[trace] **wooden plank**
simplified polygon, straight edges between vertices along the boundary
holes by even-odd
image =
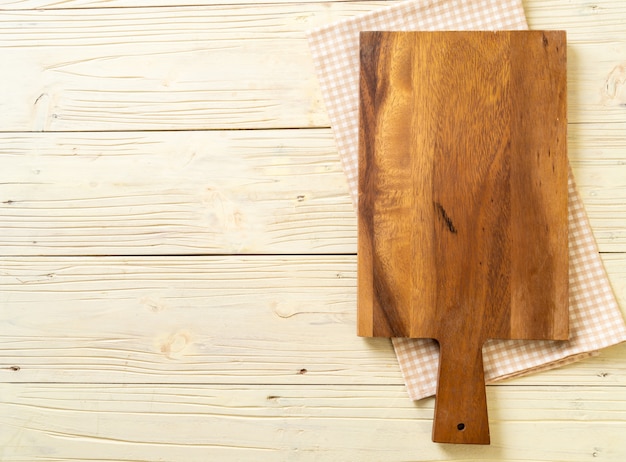
[[[0,134],[0,170],[4,179],[0,183],[0,255],[42,254],[73,255],[228,253],[342,253],[355,251],[356,218],[331,134],[328,130],[280,131],[169,132],[33,134]]]
[[[582,19],[602,25],[605,19],[615,19],[614,14],[625,11],[626,7],[623,3],[606,0],[576,4],[566,0],[523,0],[525,11],[532,28],[541,28],[540,24],[551,23],[558,23],[561,29],[577,25]],[[253,0],[225,2],[221,0],[187,0],[176,2],[169,0],[5,0],[0,7],[0,11],[21,10],[32,10],[82,8],[169,7],[174,6],[178,3],[182,6],[194,6],[229,5],[267,3],[267,0]],[[394,4],[404,0],[353,1],[349,0],[340,1],[334,0],[275,0],[271,3],[319,3],[328,2],[329,6],[341,3],[352,3],[352,5],[340,5],[340,7],[361,8],[365,11]]]
[[[271,130],[207,132],[51,133],[0,134],[0,255],[82,255],[233,253],[356,253],[356,221],[330,129],[311,130]],[[626,251],[626,200],[624,152],[626,148],[626,124],[582,125],[570,125],[569,150],[574,172],[598,242],[602,251]]]
[[[572,124],[568,125],[568,154],[572,162],[602,162],[608,160],[619,160],[624,161],[625,156],[624,151],[626,148],[626,138],[624,134],[626,131],[626,123],[622,122],[615,123],[595,124]]]
[[[433,399],[412,403],[402,386],[240,386],[189,386],[24,384],[20,385],[1,384],[0,391],[0,456],[3,461],[88,461],[184,460],[189,462],[212,460],[261,461],[373,461],[442,460],[463,462],[476,461],[588,461],[594,459],[621,462],[626,458],[626,445],[621,444],[626,416],[626,389],[622,387],[488,387],[493,439],[493,446],[473,447],[432,444],[429,440],[433,409]]]
[[[601,251],[622,252],[626,249],[626,229],[623,225],[626,221],[621,214],[626,211],[626,186],[624,182],[626,175],[626,136],[626,123],[609,123],[607,124],[568,124],[568,151],[576,182],[586,208],[597,241]]]
[[[2,380],[34,381],[149,382],[271,383],[398,382],[400,375],[388,340],[368,343],[354,335],[355,257],[172,257],[129,258],[86,257],[66,258],[4,258],[0,260],[0,309],[3,333],[0,346]],[[41,357],[41,348],[50,352],[52,357]]]
[[[317,3],[300,5],[237,5],[231,6],[87,9],[44,11],[8,11],[0,19],[0,30],[4,31],[0,45],[0,55],[5,63],[4,85],[14,91],[3,93],[0,103],[4,107],[1,130],[96,130],[294,127],[328,126],[327,119],[304,38],[304,30],[347,15],[356,14],[364,10],[362,5]]]
[[[356,337],[356,256],[287,257],[45,257],[1,258],[0,266],[0,382],[253,383],[296,384],[403,384],[395,356],[387,339],[364,339]],[[626,385],[626,346],[607,349],[600,357],[575,365],[521,379],[524,384],[551,384]],[[626,307],[626,254],[608,254],[604,259],[622,307]]]
[[[622,160],[610,161],[599,160],[586,162],[572,162],[575,178],[589,217],[595,237],[599,245],[601,251],[612,252],[623,252],[626,247],[626,232],[624,215],[622,215],[626,209],[626,185],[624,181],[626,177],[626,163]]]
[[[5,0],[0,7],[0,11],[7,10],[34,10],[80,8],[90,9],[97,8],[133,8],[142,7],[203,6],[226,5],[235,6],[243,4],[258,4],[269,3],[265,0],[253,0],[224,2],[223,0],[186,0],[182,1],[162,0]],[[343,6],[350,8],[360,8],[364,11],[368,11],[375,7],[383,7],[403,0],[384,0],[364,1],[342,0],[274,0],[270,3],[295,3],[299,4],[314,3],[328,3],[329,9],[336,3],[345,2],[354,4]]]
[[[0,125],[4,131],[133,130],[305,127],[329,126],[304,34],[305,30],[377,7],[381,4],[347,2],[321,3],[183,7],[67,9],[48,11],[7,11],[0,18],[0,56],[4,62],[3,85],[13,90],[1,94]],[[617,122],[623,120],[626,91],[624,60],[626,53],[626,9],[620,3],[605,1],[593,12],[558,3],[563,19],[550,19],[539,14],[530,22],[533,27],[549,28],[567,26],[569,41],[569,122]]]
[[[623,225],[626,221],[621,214],[626,212],[626,186],[624,182],[626,175],[626,136],[626,123],[610,123],[606,124],[568,124],[568,152],[578,188],[580,192],[596,238],[601,251],[614,252],[623,252],[626,248],[626,229]]]

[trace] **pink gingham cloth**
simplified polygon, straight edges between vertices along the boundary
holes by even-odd
[[[308,34],[309,44],[344,170],[346,174],[353,202],[357,203],[359,40],[359,32],[370,30],[511,30],[528,28],[520,0],[430,0],[416,1],[410,0],[363,15],[312,30]],[[490,340],[483,349],[485,379],[489,383],[505,378],[557,367],[593,355],[600,349],[626,340],[626,326],[600,258],[590,225],[570,169],[569,176],[569,228],[570,338],[567,342]],[[420,399],[435,394],[438,366],[438,349],[434,341],[427,339],[394,338],[393,343],[410,397]]]

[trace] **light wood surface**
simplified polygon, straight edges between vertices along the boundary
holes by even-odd
[[[3,13],[3,37],[0,48],[4,58],[3,85],[13,91],[2,93],[0,119],[2,130],[19,131],[158,130],[311,127],[328,126],[328,121],[304,36],[305,30],[381,6],[381,2],[328,2],[212,5],[203,7],[159,7],[46,10],[14,10]],[[527,4],[529,19],[533,19],[533,6],[539,8],[537,20],[529,23],[536,29],[566,29],[571,46],[569,55],[570,123],[621,122],[626,93],[621,90],[626,36],[622,21],[626,8],[620,0],[599,2],[596,9],[573,5],[568,9],[566,0],[538,1]]]
[[[227,257],[223,256],[169,257],[7,257],[0,259],[2,270],[0,300],[3,317],[3,334],[0,338],[3,381],[11,382],[170,383],[323,384],[403,384],[389,341],[385,339],[366,339],[355,336],[356,310],[356,256],[269,256]],[[626,345],[608,349],[595,358],[570,366],[505,382],[501,386],[521,384],[565,386],[569,384],[626,386],[626,362],[619,360],[626,352]],[[626,257],[622,254],[604,254],[604,261],[622,307],[626,302]]]
[[[626,460],[626,346],[616,346],[578,364],[487,387],[493,445],[487,448],[444,446],[430,442],[434,400],[410,402],[388,340],[356,338],[356,222],[304,36],[304,30],[393,2],[243,2],[140,0],[11,0],[0,4],[0,56],[2,60],[0,135],[0,461],[171,461],[242,460],[415,461]],[[524,3],[531,28],[568,30],[569,157],[620,306],[626,308],[626,46],[626,1],[531,0]]]
[[[402,386],[375,386],[329,385],[322,387],[267,385],[260,387],[237,385],[182,385],[156,386],[152,385],[30,384],[20,386],[5,384],[0,387],[0,423],[14,430],[3,446],[4,460],[37,460],[27,448],[38,448],[41,459],[49,461],[175,461],[204,462],[208,460],[259,461],[356,461],[520,461],[577,462],[601,460],[623,460],[626,450],[621,441],[626,410],[626,395],[623,388],[599,387],[489,387],[490,413],[498,420],[492,431],[495,443],[490,446],[442,445],[429,442],[434,401],[430,398],[417,403],[406,400],[406,393]]]

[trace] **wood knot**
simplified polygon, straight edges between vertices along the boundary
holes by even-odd
[[[173,334],[162,340],[159,344],[159,349],[167,358],[172,359],[182,356],[184,351],[192,342],[192,338],[190,334],[186,332],[178,332]]]
[[[611,70],[606,79],[602,92],[603,102],[608,105],[621,106],[626,102],[626,63],[619,64]]]
[[[145,296],[140,299],[140,303],[148,309],[153,312],[160,312],[165,310],[168,308],[167,304],[160,299],[155,297]]]

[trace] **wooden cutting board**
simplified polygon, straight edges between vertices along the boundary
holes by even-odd
[[[510,31],[502,32],[361,32],[358,272],[358,332],[359,336],[435,338],[441,349],[433,437],[436,442],[490,444],[481,346],[488,339],[546,339],[563,340],[568,338],[568,259],[566,117],[566,39],[564,31]]]

